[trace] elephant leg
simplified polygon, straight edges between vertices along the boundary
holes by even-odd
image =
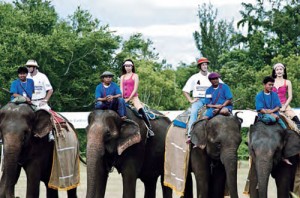
[[[144,198],[155,198],[156,196],[156,188],[157,178],[151,178],[147,179],[142,179],[142,181],[144,184],[145,191]]]
[[[135,170],[134,168],[132,169],[126,169],[128,170],[122,173],[123,189],[123,198],[131,198],[136,197],[136,185],[137,175],[134,171],[134,173],[131,172]]]
[[[225,186],[226,180],[226,174],[224,166],[222,164],[218,164],[217,166],[213,168],[213,171],[211,179],[209,183],[210,185],[209,189],[210,193],[210,197],[217,198],[224,197]]]
[[[40,171],[38,167],[31,166],[27,166],[25,169],[27,180],[27,186],[26,197],[29,198],[37,198],[39,197],[40,189]],[[47,189],[47,186],[46,187]]]
[[[191,171],[189,170],[187,175],[185,187],[185,190],[183,198],[189,198],[193,197],[193,184]]]
[[[250,197],[253,198],[257,198],[259,197],[257,187],[258,182],[256,170],[255,165],[253,161],[251,161],[251,165],[248,176],[249,184],[249,189]]]
[[[197,188],[197,197],[209,198],[209,182],[210,176],[209,161],[210,161],[207,155],[205,150],[198,148],[193,148],[191,152],[191,167],[193,172],[194,172]],[[188,196],[186,197],[190,197],[192,196]],[[191,186],[193,185],[191,184],[190,184]]]
[[[58,198],[58,191],[47,187],[47,186],[46,182],[45,185],[47,190],[46,195],[47,193],[47,198]]]
[[[293,156],[295,157],[290,157],[289,160],[293,165],[289,165],[281,160],[280,164],[272,171],[272,175],[275,179],[276,184],[277,188],[277,196],[278,198],[282,198],[289,197],[289,192],[294,190],[293,189],[294,179],[297,165],[298,163],[298,156]]]
[[[161,184],[162,188],[163,198],[172,198],[172,189],[168,187],[163,184],[164,180],[164,176],[162,173],[160,180],[161,178]]]
[[[67,191],[68,198],[77,198],[77,188],[74,188]]]

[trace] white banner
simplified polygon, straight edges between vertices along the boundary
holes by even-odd
[[[60,114],[61,114],[69,120],[74,126],[76,128],[82,129],[87,127],[88,123],[87,119],[90,112],[60,112]],[[239,117],[243,119],[242,127],[248,127],[252,124],[253,124],[255,117],[258,114],[254,111],[248,110],[233,110],[233,114],[235,114],[235,112],[242,112],[238,114]],[[180,114],[184,112],[185,111],[161,111],[161,113],[163,113],[165,115],[172,121]],[[300,109],[298,108],[296,109],[294,109],[299,118]]]

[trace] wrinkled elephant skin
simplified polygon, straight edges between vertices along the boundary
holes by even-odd
[[[194,172],[197,185],[197,197],[210,198],[219,198],[224,197],[225,183],[228,185],[230,196],[234,198],[238,197],[237,184],[237,150],[241,142],[241,136],[240,132],[242,120],[236,116],[225,116],[219,115],[207,121],[205,120],[195,122],[193,126],[191,140],[193,144],[193,148],[191,150],[190,162],[192,171]],[[189,191],[189,187],[187,185],[187,191]]]
[[[250,136],[249,149],[252,160],[251,170],[249,174],[250,188],[250,193],[251,197],[267,198],[268,183],[270,174],[274,177],[277,187],[277,198],[283,198],[290,197],[289,192],[293,190],[293,186],[295,173],[298,162],[298,154],[300,150],[300,136],[291,130],[283,130],[279,124],[267,125],[261,122],[258,122],[251,126],[250,127]],[[282,160],[283,158],[287,159],[294,165],[289,165]]]
[[[123,182],[123,198],[134,198],[136,189],[136,179],[140,178],[144,184],[145,188],[145,197],[155,197],[157,178],[161,175],[161,184],[163,180],[164,147],[167,128],[170,123],[169,119],[161,115],[160,119],[151,120],[151,122],[155,136],[150,138],[146,138],[146,128],[144,122],[131,111],[127,109],[127,116],[131,120],[122,121],[116,112],[109,110],[94,110],[89,116],[88,120],[89,124],[87,128],[87,198],[104,198],[109,171],[114,167],[121,173]],[[163,197],[172,197],[172,190],[162,185],[163,191]]]
[[[40,181],[43,181],[47,187],[50,176],[52,163],[52,157],[54,142],[48,142],[48,135],[47,135],[52,128],[52,124],[50,120],[50,114],[44,110],[40,110],[35,113],[28,104],[21,104],[17,105],[13,103],[9,103],[0,110],[0,126],[1,136],[3,137],[4,155],[4,169],[0,184],[0,198],[9,198],[14,197],[14,187],[20,174],[21,166],[24,168],[27,178],[27,185],[26,198],[39,198],[39,191]],[[48,188],[47,189],[47,197],[58,197],[58,191]],[[68,192],[69,197],[76,197],[76,188]],[[42,136],[42,138],[38,138],[34,136]]]

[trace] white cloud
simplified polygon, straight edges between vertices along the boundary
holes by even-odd
[[[220,19],[226,19],[230,20],[234,18],[236,22],[239,17],[239,11],[241,8],[241,2],[251,3],[255,3],[255,0],[180,0],[103,0],[99,1],[91,0],[72,0],[68,1],[58,0],[52,0],[52,3],[61,17],[65,18],[73,13],[79,5],[83,9],[87,10],[91,13],[93,17],[98,18],[102,24],[108,24],[111,30],[116,30],[118,35],[122,35],[125,39],[135,33],[142,33],[144,37],[152,40],[157,51],[162,59],[166,58],[168,62],[176,65],[181,61],[188,63],[193,62],[199,56],[199,52],[196,48],[192,34],[195,30],[199,30],[198,24],[199,20],[197,16],[198,5],[211,2],[214,7],[218,9],[218,15]],[[12,2],[12,0],[6,0],[6,2]]]

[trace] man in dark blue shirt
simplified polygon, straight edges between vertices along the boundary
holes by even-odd
[[[96,87],[95,96],[96,100],[95,109],[100,109],[104,110],[109,109],[116,111],[120,116],[122,119],[126,119],[126,108],[124,99],[120,96],[122,96],[120,88],[116,83],[112,82],[112,78],[115,75],[108,71],[105,71],[100,77],[102,82]]]
[[[17,97],[23,97],[27,103],[31,104],[31,101],[32,95],[34,92],[34,81],[31,79],[27,79],[28,69],[25,67],[22,66],[17,69],[19,79],[14,80],[11,85],[10,90],[11,96],[11,100],[15,99]]]
[[[256,104],[255,102],[256,108],[257,113],[258,111],[258,116],[261,121],[267,124],[272,123],[278,122],[282,127],[282,128],[286,129],[287,128],[285,124],[279,116],[279,111],[281,107],[280,99],[279,98],[276,92],[273,92],[272,89],[274,85],[275,80],[270,76],[268,76],[263,79],[264,90],[259,92],[256,96]]]
[[[213,117],[218,114],[225,115],[229,115],[233,108],[231,101],[233,96],[229,87],[229,86],[223,83],[219,83],[219,79],[221,76],[217,73],[211,73],[208,77],[208,78],[212,84],[206,91],[205,96],[205,102],[207,109],[203,119],[210,119]]]

